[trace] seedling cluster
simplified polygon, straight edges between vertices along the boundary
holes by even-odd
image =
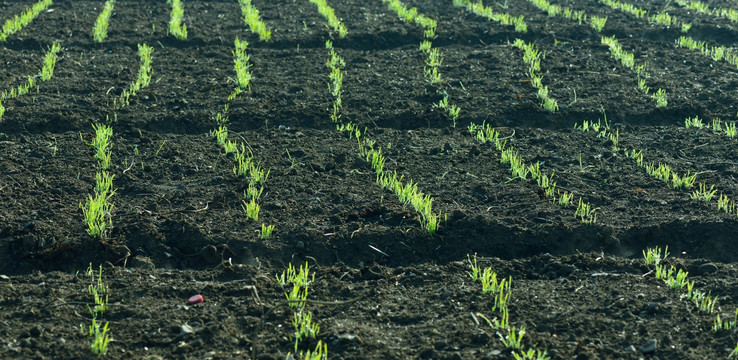
[[[328,5],[326,0],[308,0],[314,4],[318,7],[318,12],[327,20],[330,27],[334,29],[338,33],[340,38],[344,38],[348,33],[348,31],[344,24],[338,19],[334,12],[333,8]]]
[[[738,67],[738,54],[733,50],[724,46],[711,47],[704,41],[698,41],[686,36],[680,36],[680,38],[676,40],[678,46],[701,52],[704,55],[710,57],[715,61],[725,61],[737,67]]]
[[[109,20],[112,14],[113,8],[114,10],[115,0],[107,0],[102,11],[96,20],[93,29],[93,38],[95,42],[102,43],[107,35],[107,31],[109,24]]]
[[[187,40],[187,27],[183,23],[184,10],[184,6],[180,0],[167,0],[172,7],[170,15],[170,19],[168,25],[168,33],[172,35],[176,38],[180,40]]]
[[[0,42],[6,41],[7,37],[17,32],[27,25],[43,11],[53,4],[53,0],[40,0],[31,7],[26,9],[20,14],[15,15],[12,19],[7,20],[3,25],[2,30],[0,33]]]
[[[243,18],[244,23],[248,26],[252,33],[255,33],[259,35],[261,41],[266,41],[270,40],[271,36],[271,31],[267,29],[266,24],[261,20],[259,10],[251,4],[251,0],[238,0],[241,10]]]
[[[473,282],[480,281],[483,294],[492,297],[492,301],[491,312],[498,314],[491,320],[481,312],[475,315],[485,320],[490,327],[495,330],[501,342],[506,348],[511,350],[515,359],[520,360],[548,360],[547,351],[530,348],[526,351],[523,350],[523,338],[526,332],[524,327],[517,328],[510,325],[509,318],[509,306],[511,291],[511,284],[512,278],[498,280],[498,275],[489,266],[482,271],[477,262],[477,258],[475,253],[474,259],[467,255],[467,259],[471,270],[469,274]]]
[[[491,7],[485,7],[481,1],[476,3],[471,2],[471,0],[454,0],[453,2],[454,6],[460,7],[464,7],[469,11],[476,15],[481,16],[504,25],[514,25],[515,32],[527,33],[527,25],[524,20],[524,16],[522,15],[515,17],[505,13],[498,13],[493,11]]]
[[[102,124],[93,124],[95,134],[91,144],[90,144],[95,151],[95,157],[98,161],[99,169],[95,176],[96,182],[93,195],[88,196],[84,205],[81,202],[79,205],[82,210],[87,227],[88,234],[94,238],[100,238],[105,236],[112,226],[112,222],[111,215],[113,207],[111,199],[115,192],[113,188],[113,183],[114,175],[109,173],[112,143],[111,140],[113,132],[112,127]]]
[[[424,70],[423,72],[426,79],[431,85],[440,85],[442,81],[441,73],[439,69],[442,64],[443,60],[440,50],[432,45],[432,42],[436,37],[437,22],[418,12],[415,7],[408,9],[400,0],[383,0],[404,22],[416,24],[423,29],[423,39],[419,46],[419,50],[426,55]],[[437,88],[436,92],[445,96],[435,105],[444,111],[452,121],[455,128],[461,109],[455,104],[450,102],[446,93]]]
[[[154,48],[145,44],[138,44],[138,53],[140,60],[140,65],[137,76],[137,79],[129,85],[129,88],[124,90],[118,99],[114,100],[114,109],[118,110],[130,104],[130,97],[136,95],[138,91],[148,87],[150,83],[153,71],[151,65],[152,61],[151,54],[153,52]]]
[[[682,6],[695,11],[702,14],[709,15],[717,17],[722,17],[728,19],[733,22],[738,22],[738,10],[730,8],[719,7],[711,8],[710,9],[709,5],[700,1],[696,1],[676,0],[676,3]]]
[[[720,134],[721,133],[730,139],[735,138],[738,133],[738,129],[735,122],[724,122],[719,118],[713,118],[711,126],[704,124],[703,120],[696,116],[693,118],[689,118],[689,117],[685,119],[685,128],[691,128],[691,127],[700,129],[710,127],[714,133]]]
[[[376,174],[376,182],[385,189],[392,190],[397,195],[400,202],[405,206],[410,205],[418,214],[418,220],[428,233],[435,233],[438,229],[441,213],[434,213],[432,209],[433,198],[429,195],[425,195],[411,179],[407,184],[402,184],[403,176],[384,170],[385,158],[380,149],[375,148],[376,143],[365,136],[367,129],[363,131],[351,122],[345,123],[340,120],[341,98],[341,89],[343,77],[340,67],[345,66],[345,60],[334,50],[332,42],[326,41],[326,48],[331,56],[325,65],[331,70],[330,75],[331,83],[329,87],[334,98],[331,120],[336,124],[338,131],[347,132],[351,138],[356,139],[359,148],[358,155],[370,163]]]
[[[501,139],[499,132],[491,127],[487,123],[480,126],[473,123],[467,128],[475,139],[483,143],[491,142],[500,153],[501,163],[510,165],[512,177],[511,181],[516,179],[525,180],[530,176],[530,179],[535,180],[545,197],[549,198],[551,202],[565,208],[573,204],[572,202],[574,194],[566,191],[560,191],[556,189],[556,183],[553,179],[554,173],[547,175],[541,171],[539,162],[531,165],[526,165],[524,161],[512,146],[507,144],[507,140]],[[597,216],[596,211],[600,208],[594,208],[587,202],[585,202],[580,198],[575,214],[575,218],[579,219],[581,223],[590,225],[596,223]]]
[[[644,253],[644,262],[648,265],[653,265],[656,278],[663,281],[670,289],[684,292],[681,297],[693,302],[700,312],[709,314],[713,312],[717,302],[717,297],[711,297],[709,293],[705,293],[694,289],[694,281],[687,281],[688,273],[682,269],[677,269],[673,266],[667,267],[660,263],[669,256],[668,247],[666,247],[662,256],[662,251],[660,247],[649,248]]]
[[[539,74],[540,70],[541,53],[533,43],[527,43],[521,39],[515,39],[512,45],[524,51],[523,58],[524,62],[528,65],[528,73],[531,79],[532,86],[537,89],[537,96],[541,102],[543,108],[550,112],[556,112],[559,108],[557,100],[549,96],[549,92],[548,87],[542,84],[543,76]]]
[[[308,292],[308,288],[314,281],[315,275],[310,276],[308,263],[300,267],[299,271],[290,263],[287,270],[282,272],[281,276],[277,275],[276,279],[278,284],[282,286],[286,286],[289,290],[285,294],[289,307],[293,309],[292,323],[294,330],[294,350],[297,354],[299,344],[303,341],[311,338],[314,339],[319,335],[320,327],[317,323],[313,322],[313,316],[312,312],[306,309]],[[299,358],[304,359],[308,359],[323,360],[327,359],[327,345],[319,341],[314,351],[300,352]],[[286,359],[292,358],[291,352]]]
[[[621,62],[623,66],[635,72],[638,83],[638,89],[647,95],[650,93],[650,89],[646,84],[646,80],[651,76],[646,70],[647,63],[635,66],[634,54],[623,49],[614,35],[610,37],[601,36],[601,43],[607,45],[613,57]],[[656,101],[658,107],[664,107],[668,104],[666,91],[660,88],[650,96]]]
[[[36,75],[27,77],[27,82],[9,90],[4,90],[0,95],[0,120],[2,119],[5,109],[2,104],[3,100],[12,99],[27,94],[32,88],[36,87],[38,92],[38,83],[35,78],[40,78],[41,82],[46,82],[52,78],[57,60],[57,54],[61,49],[61,45],[58,43],[54,43],[47,51],[44,56],[44,62],[41,70]]]
[[[107,353],[109,344],[112,339],[109,333],[109,322],[102,323],[98,321],[104,314],[107,309],[108,303],[108,291],[109,287],[102,281],[102,266],[100,266],[96,277],[91,262],[86,272],[86,275],[91,283],[88,287],[88,293],[93,296],[94,306],[88,306],[92,319],[90,324],[87,328],[89,336],[92,340],[90,348],[92,353],[101,356]],[[83,324],[80,324],[80,330],[84,335],[85,329]]]

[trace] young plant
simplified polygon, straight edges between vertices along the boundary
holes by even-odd
[[[261,41],[266,41],[270,40],[271,36],[271,31],[267,29],[266,25],[261,19],[259,14],[259,10],[251,4],[251,0],[238,0],[242,13],[244,23],[249,27],[252,33],[257,33],[259,36]]]
[[[94,307],[87,306],[92,317],[91,323],[88,327],[88,335],[93,339],[90,348],[93,353],[99,356],[107,354],[109,344],[112,339],[109,333],[108,321],[104,325],[96,320],[102,316],[108,305],[108,286],[102,280],[102,266],[100,266],[97,277],[95,276],[91,262],[87,270],[87,275],[92,282],[88,287],[89,294],[93,296],[94,303]],[[80,324],[80,329],[84,334],[84,326]]]
[[[524,16],[513,17],[506,13],[497,13],[493,11],[491,7],[485,7],[480,0],[480,2],[473,2],[470,0],[453,0],[453,5],[459,7],[464,7],[469,11],[476,15],[481,16],[504,25],[513,25],[516,32],[527,33],[527,25],[524,20]]]
[[[270,225],[262,224],[262,227],[260,233],[260,238],[264,240],[270,238],[275,227],[275,225]]]
[[[333,8],[328,5],[326,0],[308,0],[314,4],[318,7],[318,12],[327,20],[330,27],[334,29],[334,31],[338,32],[340,38],[344,38],[348,33],[347,29],[343,23],[337,18],[333,9]]]
[[[123,91],[118,101],[114,101],[114,108],[117,110],[129,105],[129,100],[131,96],[135,96],[139,90],[143,89],[149,86],[153,72],[151,65],[152,61],[151,54],[154,50],[153,47],[143,44],[138,44],[138,52],[140,60],[140,65],[137,76],[137,79],[129,85],[129,88]]]
[[[528,65],[528,72],[530,76],[533,87],[537,89],[537,96],[541,102],[541,106],[549,112],[554,112],[559,109],[557,101],[549,96],[549,91],[547,86],[542,85],[542,75],[539,75],[541,54],[540,52],[533,43],[526,43],[521,39],[517,39],[513,42],[513,46],[518,48],[524,51],[523,58],[524,62]]]
[[[602,17],[592,16],[589,20],[592,27],[595,31],[599,33],[604,27],[606,23],[607,19],[607,17]]]
[[[710,185],[710,189],[707,189],[705,183],[700,183],[699,188],[692,193],[691,198],[694,200],[698,200],[708,202],[711,200],[716,193],[718,189],[714,189],[714,185]]]
[[[237,87],[246,92],[250,87],[250,82],[253,74],[248,70],[252,67],[249,61],[251,57],[245,53],[248,45],[248,41],[240,41],[238,37],[234,40],[235,48],[233,52],[234,62],[234,70],[236,74],[236,79]]]
[[[102,43],[107,35],[107,31],[109,24],[109,20],[112,14],[114,8],[115,0],[107,0],[102,11],[96,20],[93,29],[93,38],[95,42]]]
[[[645,251],[643,251],[645,265],[649,266],[650,265],[659,265],[662,260],[669,256],[668,248],[668,244],[663,250],[658,246],[654,248],[649,248]]]
[[[16,14],[13,18],[8,20],[3,24],[2,31],[0,34],[0,42],[6,41],[8,36],[9,36],[20,30],[27,25],[43,11],[52,5],[52,0],[40,0],[30,8],[26,8],[21,14]]]
[[[176,38],[180,40],[187,40],[187,30],[186,25],[182,24],[184,12],[184,7],[181,0],[167,0],[172,7],[169,23],[168,29],[168,33],[172,35]]]

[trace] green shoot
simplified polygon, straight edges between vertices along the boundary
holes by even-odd
[[[650,265],[659,265],[662,260],[669,256],[668,246],[666,246],[662,254],[662,249],[658,246],[654,248],[649,248],[645,251],[643,251],[645,265],[649,266]]]
[[[120,109],[128,105],[130,97],[136,95],[138,91],[149,86],[153,72],[151,65],[152,60],[151,55],[154,49],[152,47],[145,44],[138,44],[138,52],[140,60],[140,65],[137,76],[137,79],[129,85],[129,88],[124,90],[120,96],[120,100],[115,102],[114,105],[115,109]]]
[[[525,333],[525,327],[521,327],[516,333],[515,327],[510,327],[507,335],[503,337],[499,332],[497,334],[500,338],[501,341],[506,348],[513,349],[517,350],[522,348],[522,340]]]
[[[241,8],[244,23],[248,25],[252,33],[258,33],[261,41],[266,41],[270,40],[271,36],[271,31],[267,29],[266,25],[261,19],[259,14],[259,10],[251,4],[251,0],[238,0]]]
[[[20,14],[15,15],[12,19],[7,20],[3,25],[2,30],[0,33],[0,42],[6,41],[8,36],[9,36],[20,30],[27,25],[43,11],[52,5],[52,0],[40,0],[30,8],[27,8]]]
[[[168,29],[168,33],[172,35],[176,38],[180,40],[187,40],[187,30],[186,25],[182,24],[184,12],[184,7],[181,0],[167,0],[172,7]]]
[[[514,25],[515,32],[527,33],[527,25],[524,20],[524,16],[513,17],[506,13],[497,13],[493,11],[491,7],[485,7],[481,1],[477,2],[473,2],[469,0],[453,0],[454,6],[460,7],[464,7],[468,10],[476,15],[481,16],[504,25]]]
[[[717,191],[717,189],[714,189],[714,185],[711,185],[710,189],[707,189],[705,183],[700,183],[699,188],[692,193],[691,198],[694,200],[698,200],[708,202],[713,198]]]
[[[260,238],[264,240],[270,238],[275,227],[275,225],[270,225],[262,224],[262,225],[260,233]]]
[[[476,252],[473,259],[468,256],[470,255],[467,255],[467,257],[471,270],[472,271],[468,273],[472,279],[472,281],[476,281],[481,279],[480,276],[481,274],[480,269],[477,263],[477,259]]]
[[[521,39],[517,39],[513,42],[513,46],[518,48],[524,51],[523,58],[524,62],[528,65],[528,72],[531,78],[531,82],[534,88],[538,90],[537,95],[543,108],[550,112],[554,112],[559,109],[557,101],[549,96],[549,91],[547,86],[542,85],[543,76],[538,74],[540,70],[541,53],[533,43],[526,43]]]
[[[114,10],[115,0],[107,0],[102,11],[96,20],[93,30],[93,38],[95,42],[102,43],[107,35],[107,31],[109,24],[109,20],[112,14],[113,8]]]
[[[595,31],[599,33],[604,27],[606,23],[607,19],[607,17],[602,17],[592,16],[589,20],[592,27]]]
[[[327,20],[330,27],[334,29],[334,31],[338,32],[340,38],[344,38],[348,34],[348,30],[345,26],[336,16],[333,9],[328,5],[326,0],[309,0],[310,2],[315,4],[318,8],[318,12]]]

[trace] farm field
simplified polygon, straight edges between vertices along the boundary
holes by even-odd
[[[738,211],[734,202],[738,195],[738,76],[738,4],[732,1],[517,0],[477,3],[461,0],[360,0],[72,1],[0,1],[0,126],[0,358],[275,359],[723,359],[738,357]]]

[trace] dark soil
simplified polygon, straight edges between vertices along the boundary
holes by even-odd
[[[475,254],[503,278],[512,277],[511,324],[526,327],[524,346],[547,350],[552,359],[726,359],[738,340],[735,332],[711,332],[714,314],[705,314],[653,276],[640,255],[648,247],[668,245],[673,255],[666,263],[689,271],[696,288],[718,297],[719,314],[731,320],[738,303],[737,215],[717,211],[717,199],[704,203],[649,176],[626,153],[642,148],[647,162],[666,163],[681,174],[691,172],[732,199],[738,197],[736,140],[706,129],[685,129],[686,116],[736,120],[736,67],[675,46],[680,30],[656,26],[593,2],[565,1],[558,4],[608,18],[603,35],[616,35],[623,47],[648,64],[650,88],[666,88],[669,102],[665,109],[637,90],[635,74],[619,65],[589,25],[549,16],[524,0],[490,3],[494,10],[524,16],[530,30],[525,35],[452,6],[451,1],[417,0],[404,2],[438,21],[438,38],[432,42],[443,52],[442,87],[429,86],[423,77],[422,31],[402,21],[379,0],[331,1],[350,32],[344,40],[331,32],[313,4],[305,0],[253,1],[273,34],[270,42],[262,42],[243,25],[237,1],[184,1],[189,40],[179,41],[167,35],[168,3],[118,0],[105,43],[92,42],[92,26],[105,1],[58,1],[23,30],[0,45],[0,89],[10,89],[40,70],[44,50],[57,40],[63,47],[53,78],[28,95],[5,101],[6,112],[0,124],[0,303],[0,358],[49,359],[92,358],[89,337],[79,329],[89,323],[86,267],[103,265],[111,306],[105,314],[113,338],[107,358],[284,359],[293,350],[291,316],[274,276],[293,264],[309,263],[315,276],[308,299],[323,301],[360,300],[339,305],[308,304],[332,359],[513,359],[494,331],[475,314],[493,317],[490,298],[468,277],[467,255]],[[356,141],[339,132],[330,121],[326,40],[346,59],[342,119],[356,123],[384,150],[388,169],[414,181],[446,218],[435,235],[426,233],[413,212],[377,184],[370,165],[357,156]],[[93,191],[97,164],[88,144],[93,125],[114,117],[113,102],[137,75],[139,42],[153,46],[153,80],[113,121],[114,208],[111,233],[102,241],[88,236],[79,205]],[[248,181],[232,175],[233,162],[209,134],[233,86],[233,40],[248,39],[253,73],[252,89],[229,105],[231,138],[246,143],[263,167],[271,170],[262,198],[259,222],[248,221],[241,207]],[[574,207],[559,207],[540,195],[536,182],[513,179],[493,145],[478,143],[465,128],[470,123],[494,125],[527,163],[540,162],[545,173],[554,172],[558,186],[598,208],[597,224],[585,225],[574,217]],[[738,26],[728,20],[694,13],[670,3],[670,13],[693,24],[689,37],[731,47],[738,37]],[[546,54],[541,65],[545,83],[562,108],[553,114],[542,110],[519,50],[510,45],[516,37],[535,44]],[[605,118],[620,134],[619,151],[595,135],[574,130],[574,123]],[[435,105],[442,97],[442,90],[462,109],[457,128]],[[31,3],[0,2],[0,21],[6,21]],[[637,3],[655,14],[668,4],[663,0]],[[260,240],[261,223],[276,225],[272,238]],[[201,293],[206,302],[188,307],[186,298]],[[733,1],[706,1],[712,6],[734,7]],[[655,339],[654,351],[641,348]],[[186,323],[194,333],[180,333]]]

